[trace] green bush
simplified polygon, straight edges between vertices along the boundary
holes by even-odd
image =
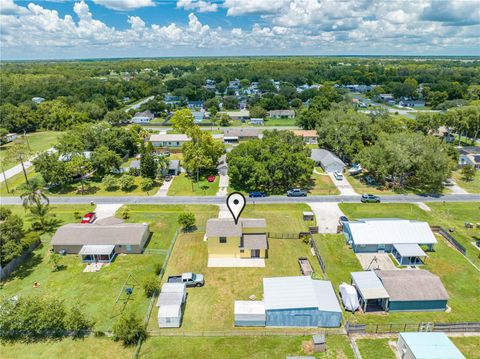
[[[132,189],[133,188],[135,184],[135,180],[133,176],[129,175],[123,175],[119,180],[118,182],[120,187],[123,191],[127,191]]]
[[[116,177],[112,175],[107,175],[103,177],[102,183],[107,191],[111,191],[116,189],[119,186],[118,181]]]
[[[153,277],[148,277],[144,279],[143,284],[144,291],[146,296],[150,298],[159,287],[160,285],[158,277],[151,276]]]
[[[146,192],[153,188],[154,182],[151,178],[142,178],[141,180],[141,184],[140,184],[142,191],[144,191]]]
[[[162,269],[162,263],[155,263],[154,268],[155,274],[158,276],[160,273]]]
[[[178,222],[182,227],[185,230],[191,229],[195,224],[196,221],[194,213],[190,212],[184,212],[179,215]]]
[[[146,331],[144,326],[140,318],[136,317],[135,314],[130,312],[121,316],[113,326],[114,341],[122,341],[124,345],[135,345],[139,339],[146,339]]]

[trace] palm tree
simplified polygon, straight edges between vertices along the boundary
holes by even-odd
[[[37,179],[33,179],[28,183],[26,183],[21,186],[22,192],[20,196],[22,200],[22,203],[25,208],[35,205],[44,201],[48,204],[49,200],[43,190],[43,184],[41,180]]]
[[[39,201],[36,201],[34,205],[30,205],[29,208],[30,212],[33,217],[38,219],[43,229],[47,228],[47,216],[49,212],[50,208],[48,203],[43,203]]]

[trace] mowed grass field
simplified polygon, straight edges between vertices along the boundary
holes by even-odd
[[[135,347],[125,347],[119,342],[115,342],[109,338],[87,337],[82,339],[74,339],[52,340],[29,343],[18,342],[16,343],[0,343],[0,355],[2,359],[42,359],[65,358],[78,359],[76,358],[89,359],[105,358],[126,359],[131,359],[134,353]]]
[[[474,179],[471,181],[465,181],[462,176],[460,171],[456,171],[455,173],[454,171],[452,177],[458,185],[459,186],[465,190],[470,193],[480,193],[480,175],[479,171],[476,171]]]
[[[346,311],[344,315],[345,319],[353,322],[366,323],[403,323],[480,321],[480,298],[479,294],[480,282],[480,272],[446,241],[442,237],[437,236],[438,241],[433,252],[429,252],[426,264],[423,268],[439,276],[448,292],[450,297],[448,304],[451,309],[451,312],[398,312],[375,314],[352,314]],[[366,205],[350,204],[339,204],[342,211],[351,219],[357,218],[388,217],[408,218],[428,221],[432,225],[441,220],[454,224],[459,222],[462,214],[467,213],[473,216],[470,210],[472,203],[447,203],[443,209],[443,203],[438,203],[442,211],[431,205],[431,212],[422,211],[417,205],[403,204],[370,204]],[[327,274],[336,289],[343,282],[350,283],[350,272],[362,270],[360,264],[352,250],[346,245],[343,235],[316,235],[315,239],[326,265]],[[450,218],[446,214],[446,208],[450,208]],[[472,251],[477,250],[472,247]]]
[[[233,309],[235,300],[247,300],[252,294],[259,298],[263,298],[263,277],[301,275],[297,257],[303,256],[307,257],[316,272],[321,273],[318,263],[311,253],[309,245],[298,239],[281,239],[269,238],[269,250],[265,268],[208,268],[208,245],[204,239],[204,232],[199,231],[192,233],[182,233],[177,240],[167,267],[165,277],[185,272],[201,273],[205,275],[205,286],[201,288],[189,288],[187,301],[183,318],[182,327],[178,329],[167,329],[169,333],[188,331],[220,331],[239,330],[234,327]],[[243,218],[266,218],[269,231],[274,231],[278,233],[297,233],[305,229],[306,225],[302,219],[302,211],[308,206],[296,204],[292,205],[250,205],[244,210]],[[150,330],[160,330],[156,324],[158,309],[154,308],[149,325]],[[256,330],[249,327],[247,330]]]
[[[360,352],[362,359],[395,359],[396,357],[395,353],[390,346],[388,342],[397,342],[398,338],[391,337],[393,338],[369,339],[356,339],[356,343]]]
[[[308,191],[309,195],[335,195],[340,194],[340,192],[335,185],[331,179],[328,174],[322,173],[321,174],[317,173],[313,173],[311,178],[312,184]]]
[[[54,146],[57,142],[58,138],[62,132],[52,131],[46,131],[42,132],[36,132],[27,134],[27,138],[24,140],[23,135],[19,134],[17,140],[4,145],[0,146],[0,162],[4,168],[6,170],[18,164],[16,160],[8,157],[7,152],[8,148],[15,146],[16,142],[21,142],[27,145],[27,141],[30,148],[30,152],[32,156],[37,153],[45,151],[50,148]]]
[[[131,206],[130,210],[131,216],[129,221],[150,223],[150,228],[152,236],[147,246],[147,253],[139,255],[120,255],[109,265],[94,273],[83,273],[84,265],[78,255],[68,255],[62,258],[63,270],[52,272],[51,266],[48,262],[50,255],[50,234],[43,236],[42,245],[33,252],[32,256],[19,267],[3,285],[0,296],[4,299],[17,295],[22,296],[30,295],[53,296],[63,299],[68,303],[79,303],[90,317],[96,321],[95,330],[110,330],[113,324],[122,312],[130,311],[142,318],[146,315],[149,299],[144,294],[141,284],[144,278],[155,275],[155,267],[163,264],[164,254],[149,253],[148,248],[161,249],[167,249],[173,236],[178,227],[177,216],[183,211],[192,211],[197,213],[198,223],[203,226],[207,215],[215,216],[218,210],[216,206]],[[52,213],[64,223],[79,221],[74,218],[73,212],[77,211],[82,214],[92,209],[91,206],[68,206],[53,206]],[[122,300],[115,302],[127,278],[131,274],[134,279],[129,281],[129,285],[134,285],[134,293],[126,303]],[[22,206],[7,206],[20,215],[25,214]],[[40,288],[33,288],[33,282],[39,282]]]
[[[151,359],[190,358],[227,359],[273,359],[284,358],[288,356],[301,356],[308,355],[316,358],[343,359],[353,359],[354,355],[346,335],[327,335],[327,352],[315,354],[309,351],[309,343],[312,337],[294,336],[260,336],[236,337],[149,337],[142,346],[140,353],[140,358]]]
[[[208,182],[206,176],[201,176],[199,182],[194,181],[189,177],[182,173],[181,175],[175,176],[167,194],[169,196],[215,196],[218,191],[219,187],[219,176],[216,174],[214,182]]]

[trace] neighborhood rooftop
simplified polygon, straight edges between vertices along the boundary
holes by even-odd
[[[273,309],[306,308],[317,308],[323,311],[340,312],[341,310],[331,282],[320,280],[314,280],[307,276],[293,276],[287,277],[263,278],[264,292],[264,301],[266,310]]]
[[[374,271],[365,271],[361,272],[352,272],[351,274],[352,280],[356,288],[364,299],[369,300],[367,299],[389,298],[389,296],[382,283]]]
[[[67,224],[60,227],[53,236],[51,242],[52,245],[128,245],[140,245],[144,237],[145,232],[149,231],[148,226],[140,223],[123,223],[112,225],[102,225],[92,224],[88,225],[82,224]]]
[[[334,163],[338,164],[342,166],[345,166],[344,162],[330,151],[323,149],[312,149],[311,154],[311,159],[315,161],[316,162],[321,162],[323,166],[327,167]],[[315,133],[316,135],[316,130]]]
[[[152,134],[150,137],[150,141],[153,142],[173,142],[190,141],[191,139],[185,134]]]
[[[406,344],[413,354],[415,359],[465,359],[465,357],[452,342],[445,333],[435,332],[406,332],[404,333],[400,333],[400,337]]]
[[[242,228],[246,227],[251,228],[259,228],[266,229],[266,223],[265,219],[244,218],[239,220],[237,224],[235,224],[234,220],[229,218],[219,218],[217,219],[210,219],[207,221],[206,232],[206,237],[234,236],[238,237],[242,235]]]
[[[400,270],[376,270],[375,272],[382,282],[392,301],[404,301],[427,300],[447,300],[449,296],[439,277],[425,270],[417,270],[404,269]]]
[[[418,244],[433,244],[437,243],[433,233],[427,222],[392,218],[393,219],[364,219],[356,221],[351,221],[344,224],[350,232],[356,245],[383,244],[399,244],[403,243]]]

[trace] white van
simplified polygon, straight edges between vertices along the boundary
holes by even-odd
[[[335,179],[338,180],[343,180],[343,174],[341,172],[337,171],[335,171],[334,174]]]

